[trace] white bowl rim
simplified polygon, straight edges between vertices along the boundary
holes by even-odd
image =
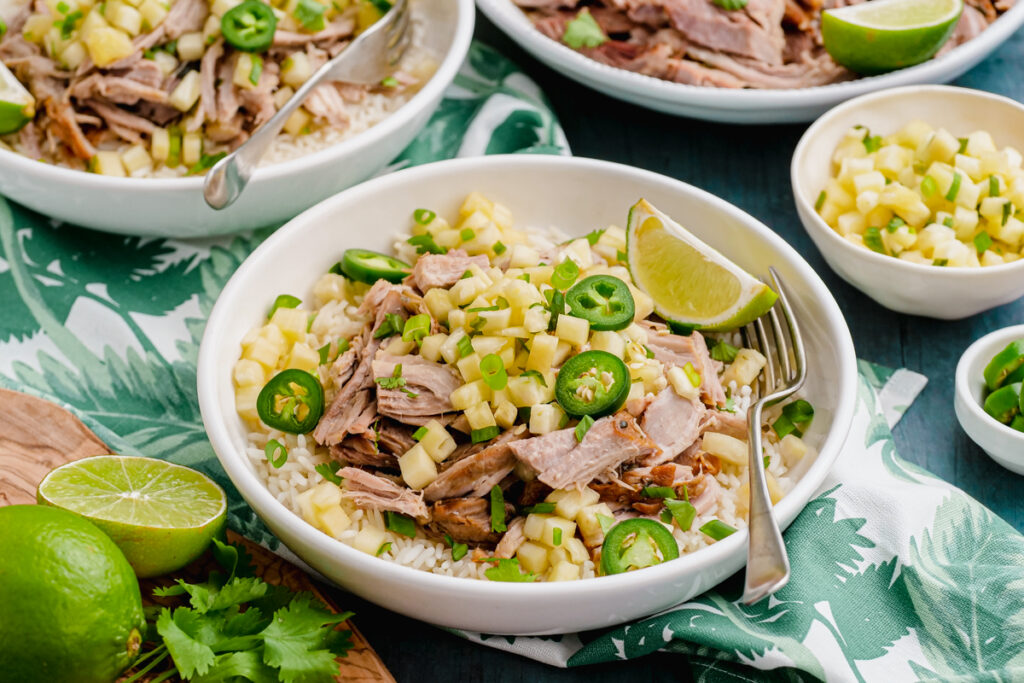
[[[328,161],[332,157],[344,157],[372,146],[379,140],[397,131],[413,119],[424,105],[449,86],[465,59],[471,42],[475,23],[475,8],[472,0],[454,0],[457,8],[457,21],[452,40],[441,63],[425,85],[407,102],[373,126],[351,137],[312,152],[256,169],[250,182],[281,180],[300,168]],[[120,178],[90,173],[53,164],[43,164],[11,150],[0,150],[0,166],[8,164],[16,171],[39,172],[41,165],[45,172],[55,174],[55,180],[74,182],[85,188],[105,192],[118,192],[144,189],[148,191],[195,190],[200,192],[205,176],[200,175],[171,178]]]
[[[1024,4],[1018,3],[1005,12],[980,35],[940,56],[910,67],[878,75],[861,77],[848,81],[804,88],[783,90],[761,89],[731,89],[675,83],[600,63],[542,34],[529,22],[529,18],[510,0],[476,0],[482,11],[503,31],[527,44],[530,50],[535,50],[575,73],[588,73],[592,77],[638,96],[646,96],[656,100],[728,110],[756,107],[820,106],[880,89],[941,79],[953,63],[959,64],[977,58],[980,62],[985,52],[990,52],[1016,32],[1024,23]]]
[[[1024,446],[1024,433],[1016,430],[996,420],[985,412],[982,405],[974,398],[969,389],[970,381],[968,374],[970,365],[983,353],[990,351],[994,354],[999,352],[1001,345],[1017,339],[1024,339],[1024,324],[999,329],[983,336],[970,345],[963,353],[956,369],[955,382],[955,391],[962,403],[980,428],[986,426],[1005,437],[1017,440]]]
[[[243,263],[225,286],[208,318],[198,358],[198,396],[205,427],[212,443],[231,444],[225,418],[219,412],[217,371],[203,369],[215,367],[213,337],[224,336],[221,310],[244,290],[236,276],[250,261],[273,257],[279,244],[285,243],[293,230],[322,221],[335,207],[371,193],[444,170],[463,167],[500,166],[528,169],[539,164],[564,167],[568,171],[611,170],[698,197],[744,225],[790,257],[790,263],[818,292],[830,327],[844,332],[836,342],[841,360],[837,384],[845,388],[836,404],[832,429],[818,452],[818,459],[778,505],[782,518],[791,512],[793,519],[806,506],[838,456],[852,424],[856,401],[857,366],[853,343],[843,315],[825,284],[795,249],[760,221],[720,198],[674,178],[616,163],[579,157],[513,154],[453,159],[422,165],[379,177],[343,191],[297,216],[265,240]],[[276,499],[244,463],[244,455],[231,448],[228,457],[217,456],[233,483],[245,497],[259,500],[259,508],[276,512],[275,522],[286,527],[304,545],[331,549],[326,552],[347,556],[346,563],[362,564],[369,571],[387,575],[391,580],[415,581],[421,589],[457,589],[470,598],[512,598],[525,596],[521,584],[478,580],[440,575],[389,562],[382,562],[318,531]],[[532,583],[530,597],[566,593],[579,598],[616,589],[627,590],[669,579],[675,574],[716,565],[746,544],[746,528],[695,553],[639,571],[570,582]],[[826,452],[832,452],[827,464],[821,459]]]
[[[792,188],[795,201],[810,218],[810,223],[819,234],[825,234],[827,239],[849,255],[919,275],[930,275],[968,280],[1024,269],[1024,257],[1013,262],[975,268],[964,266],[942,267],[915,263],[856,246],[842,237],[824,221],[801,190],[802,186],[799,181],[799,168],[815,143],[821,129],[834,118],[882,99],[913,97],[923,92],[944,93],[1013,106],[1024,114],[1024,105],[1010,98],[989,92],[949,85],[911,85],[873,92],[848,100],[831,109],[816,120],[804,133],[798,143],[792,158],[790,171]]]

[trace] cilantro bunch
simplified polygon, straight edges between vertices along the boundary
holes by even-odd
[[[352,648],[351,632],[335,630],[336,625],[351,617],[353,613],[333,614],[310,593],[294,593],[288,587],[271,585],[254,576],[244,548],[215,540],[211,549],[217,562],[227,573],[212,571],[204,583],[189,583],[179,578],[174,585],[153,590],[156,597],[187,596],[189,605],[172,608],[156,606],[147,609],[150,626],[147,640],[157,645],[142,655],[122,683],[133,683],[142,680],[158,683],[176,676],[193,683],[213,683],[247,681],[254,683],[332,683],[340,671],[335,659]],[[173,666],[166,670],[156,668],[169,657]]]

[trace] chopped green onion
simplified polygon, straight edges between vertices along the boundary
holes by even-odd
[[[476,236],[475,231],[469,228],[466,228],[461,231],[460,235],[461,241],[466,242],[473,240]]]
[[[301,299],[287,294],[277,296],[268,314],[268,319],[272,317],[275,312],[280,308],[297,308],[301,303]]]
[[[601,236],[605,233],[607,229],[596,229],[585,235],[585,236],[590,246],[595,246],[598,242]]]
[[[379,557],[390,550],[392,546],[392,542],[388,541],[382,543],[376,552],[375,555]]]
[[[490,491],[490,507],[491,529],[494,532],[507,532],[505,505],[502,489],[499,485],[495,484]]]
[[[772,427],[780,439],[783,438],[789,434],[793,434],[798,437],[802,436],[802,432],[797,427],[790,418],[783,414],[773,422]]]
[[[399,81],[393,76],[389,76],[381,80],[380,85],[386,88],[394,88],[399,85]]]
[[[688,362],[681,368],[693,387],[699,387],[702,382],[702,378],[693,365],[692,362]]]
[[[948,259],[945,258],[933,259],[933,266],[943,267],[948,265]]]
[[[452,544],[452,557],[453,561],[458,561],[465,557],[468,551],[468,545],[464,543],[459,543],[457,542]]]
[[[498,436],[499,432],[499,428],[493,425],[479,429],[473,429],[471,432],[471,442],[474,444],[488,441]]]
[[[446,254],[445,249],[437,245],[432,235],[428,234],[412,236],[406,242],[417,247],[416,254],[423,254],[428,252],[434,254]]]
[[[873,136],[866,134],[862,141],[863,144],[866,150],[869,154],[877,151],[882,146],[882,137],[877,135]]]
[[[552,531],[552,545],[556,547],[561,545],[562,539],[562,529],[559,527],[555,527]]]
[[[865,231],[864,242],[867,247],[873,251],[883,254],[887,254],[881,235],[880,229],[876,227],[870,227]]]
[[[554,268],[551,278],[551,285],[557,290],[566,290],[575,282],[579,275],[580,270],[576,263],[570,259],[567,259]]]
[[[496,304],[493,305],[489,306],[476,307],[465,309],[467,313],[468,312],[486,312],[497,311],[501,308]]]
[[[737,531],[735,528],[717,519],[712,519],[700,527],[699,531],[717,541],[723,539]]]
[[[1001,225],[1005,226],[1008,220],[1012,213],[1013,208],[1012,203],[1008,202],[1003,204],[1002,211],[1002,218]]]
[[[459,358],[462,358],[471,355],[474,351],[471,340],[467,335],[459,339],[457,343],[457,349],[459,353]]]
[[[496,354],[492,353],[487,355],[480,361],[479,368],[485,383],[494,391],[499,391],[505,388],[507,384],[508,376],[501,357]]]
[[[782,414],[788,416],[795,424],[801,424],[810,421],[814,415],[814,408],[807,400],[799,399],[783,407]]]
[[[666,509],[675,520],[677,524],[682,531],[688,531],[697,515],[696,509],[690,502],[670,499],[665,499],[664,504]]]
[[[968,138],[958,138],[959,148],[957,153],[962,155],[966,152],[967,146],[969,141]]]
[[[517,279],[519,279],[523,280],[528,283],[530,282],[530,274],[528,273],[522,273],[524,274],[519,275]]]
[[[539,371],[533,370],[527,370],[522,373],[519,377],[530,377],[534,378],[541,383],[542,386],[546,387],[548,386],[544,377]]]
[[[323,365],[333,360],[349,349],[349,341],[345,339],[340,339],[337,341],[335,354],[331,356],[330,351],[331,347],[331,343],[329,342],[318,349],[320,364]]]
[[[764,455],[762,459],[763,466],[766,470],[770,465],[770,456],[768,455]]]
[[[263,69],[263,61],[261,57],[257,55],[251,55],[251,69],[248,78],[249,82],[254,86],[258,85]]]
[[[287,462],[288,456],[288,452],[284,445],[276,439],[272,439],[267,442],[264,451],[267,459],[274,468],[280,468]]]
[[[416,532],[416,522],[410,517],[390,510],[385,512],[386,524],[386,528],[391,531],[414,539]]]
[[[1000,190],[1000,186],[998,177],[990,174],[989,181],[989,194],[991,197],[995,197],[999,195]]]
[[[321,365],[328,363],[331,344],[329,341],[328,343],[319,348],[318,352],[320,364]]]
[[[402,341],[413,341],[419,344],[423,338],[429,334],[431,323],[431,319],[429,315],[425,314],[418,314],[410,317],[406,320],[403,328],[402,337]]]
[[[816,200],[815,205],[815,210],[820,212],[825,203],[827,199],[827,194],[823,189],[819,194]]]
[[[522,509],[527,514],[547,514],[555,511],[556,504],[552,502],[540,502]]]
[[[992,246],[993,240],[987,232],[983,231],[976,236],[973,241],[979,255],[983,254],[986,251]]]
[[[470,270],[466,270],[460,277],[460,279],[466,279],[471,278],[473,274]]]
[[[651,359],[655,358],[655,354],[654,353],[648,346],[644,345],[643,347],[644,349],[646,358]]]
[[[475,332],[473,333],[479,333],[482,328],[487,324],[487,320],[484,318],[478,316],[472,320],[469,324],[470,328]]]
[[[712,0],[713,4],[727,11],[734,11],[742,9],[747,5],[749,0]]]
[[[931,197],[938,190],[937,181],[929,175],[923,178],[920,185],[921,192],[925,198]]]
[[[565,313],[565,301],[564,294],[558,290],[546,290],[545,295],[549,301],[550,320],[548,330],[552,331],[556,329],[558,317]]]
[[[499,256],[507,251],[507,247],[501,242],[499,241],[494,244],[493,249],[494,253]]]
[[[734,347],[726,342],[722,341],[718,341],[709,352],[712,359],[720,361],[724,363],[732,363],[735,359],[738,352],[738,348]]]
[[[340,487],[343,479],[335,473],[341,468],[341,463],[334,461],[336,462],[322,463],[315,467],[315,471],[319,474],[326,480]]]
[[[586,434],[594,424],[594,419],[590,415],[586,415],[581,418],[574,431],[577,442],[582,442]]]
[[[628,253],[620,250],[617,250],[616,257],[617,262],[628,262]]]
[[[949,201],[955,201],[956,198],[959,192],[962,181],[962,177],[960,173],[954,172],[953,180],[949,189],[944,198]]]
[[[430,224],[436,217],[436,213],[430,209],[420,209],[414,210],[413,216],[416,223],[424,226]]]
[[[943,220],[943,225],[949,228],[953,228],[954,226],[954,220],[952,216],[948,217]]]
[[[428,434],[429,430],[425,426],[421,426],[414,432],[412,436],[416,441],[420,441]]]
[[[651,498],[674,499],[677,497],[673,488],[668,486],[644,486],[641,491],[642,496]]]

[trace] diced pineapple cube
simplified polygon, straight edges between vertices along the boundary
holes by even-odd
[[[228,11],[242,2],[242,0],[213,0],[210,7],[210,13],[215,16],[219,17],[223,17]]]
[[[342,532],[346,530],[353,523],[348,514],[340,507],[334,507],[329,509],[316,513],[316,518],[320,529],[329,535],[337,539],[341,537]]]
[[[143,19],[144,27],[148,30],[152,30],[161,24],[168,14],[168,8],[159,0],[144,0],[138,7]]]
[[[722,385],[727,387],[730,382],[735,381],[738,386],[750,385],[755,380],[767,363],[767,359],[760,353],[752,349],[743,348],[738,351],[735,359],[726,370],[722,378]]]
[[[675,365],[666,372],[666,378],[676,394],[685,399],[694,400],[698,399],[700,395],[699,383],[695,385],[683,369]]]
[[[766,481],[767,487],[771,501],[774,504],[778,503],[785,495],[781,488],[777,479],[770,473],[766,473]]]
[[[553,515],[538,513],[531,513],[526,518],[523,529],[523,533],[525,537],[534,541],[538,541],[542,538],[545,521]]]
[[[791,468],[797,464],[808,452],[808,448],[805,442],[794,434],[787,434],[779,443],[778,449],[783,461],[787,468]]]
[[[435,462],[421,444],[416,444],[398,459],[403,480],[410,488],[419,490],[427,486],[437,478],[437,470]]]
[[[307,81],[313,73],[312,66],[307,56],[304,52],[293,52],[284,61],[281,73],[281,81],[287,85],[297,88]]]
[[[260,420],[256,406],[257,399],[263,385],[249,385],[237,387],[235,394],[235,402],[236,412],[245,419],[255,421]]]
[[[568,552],[570,561],[581,564],[591,558],[585,544],[579,538],[573,537],[563,541],[564,548]]]
[[[596,350],[602,350],[621,358],[625,356],[625,341],[621,335],[614,331],[593,331],[590,337],[590,348]]]
[[[22,36],[26,41],[37,44],[42,43],[46,35],[53,26],[53,16],[45,13],[31,15],[26,19],[22,29]]]
[[[112,25],[122,29],[130,35],[135,36],[139,34],[142,28],[143,18],[142,14],[135,8],[127,4],[118,3],[111,7],[109,3],[106,14],[106,18]]]
[[[535,249],[526,245],[518,244],[512,247],[509,252],[510,262],[510,267],[517,268],[527,268],[536,266],[540,260],[539,252]]]
[[[274,313],[269,322],[281,331],[285,338],[293,341],[305,339],[308,322],[309,311],[296,308],[289,308],[279,307]]]
[[[527,309],[524,315],[523,327],[532,334],[540,333],[548,329],[551,313],[543,307],[536,306]]]
[[[187,72],[168,98],[168,103],[180,111],[184,112],[190,110],[194,104],[198,101],[200,93],[200,76],[197,70],[192,70]]]
[[[289,134],[295,136],[301,135],[309,132],[309,126],[312,120],[312,117],[305,108],[299,107],[289,117],[284,126],[284,130]]]
[[[538,540],[542,543],[550,547],[555,547],[560,545],[565,540],[575,536],[576,528],[576,522],[557,516],[548,516],[543,522],[540,538]],[[555,544],[556,529],[560,531],[560,535],[559,542]]]
[[[426,359],[434,362],[438,362],[442,360],[441,348],[449,336],[440,332],[439,334],[430,335],[423,338],[420,348],[420,355]]]
[[[96,153],[92,160],[93,168],[94,172],[101,175],[119,177],[125,177],[126,173],[119,153],[115,151],[107,150],[96,151]]]
[[[262,387],[266,380],[266,375],[263,367],[257,362],[253,360],[243,358],[236,363],[233,372],[233,377],[236,385],[240,387],[257,385]]]
[[[177,40],[177,50],[178,58],[183,62],[189,62],[199,60],[203,55],[205,51],[204,39],[201,32],[196,31],[183,34]]]
[[[465,382],[472,382],[482,378],[482,373],[479,366],[481,359],[479,353],[475,352],[463,357],[455,363],[460,372]]]
[[[575,518],[584,541],[587,546],[593,547],[600,546],[604,540],[604,532],[597,515],[613,518],[612,511],[606,503],[599,503],[582,507]]]
[[[202,154],[203,140],[199,132],[186,132],[182,137],[181,159],[183,164],[187,166],[192,166],[199,162]]]
[[[83,42],[77,40],[68,44],[60,53],[60,60],[63,66],[68,70],[75,70],[83,63],[88,56],[87,50]]]
[[[630,389],[625,403],[625,407],[628,412],[635,417],[639,417],[646,408],[647,404],[646,399],[646,391],[642,382],[635,382],[630,384]]]
[[[269,369],[273,369],[276,366],[281,354],[279,348],[265,338],[260,336],[243,351],[243,358],[249,359],[257,362]]]
[[[379,527],[366,525],[355,536],[352,543],[355,548],[369,555],[376,556],[381,547],[385,542],[387,537],[385,530]]]
[[[867,227],[865,217],[858,211],[852,211],[840,215],[838,218],[838,231],[844,236],[852,234],[863,234]]]
[[[463,385],[454,390],[450,396],[450,400],[454,409],[464,411],[480,403],[485,403],[489,401],[491,396],[491,389],[480,379]]]
[[[561,561],[554,565],[549,571],[547,577],[547,581],[551,582],[577,580],[580,579],[581,571],[580,566],[569,561]]]
[[[511,428],[517,419],[517,410],[515,405],[508,401],[501,401],[494,409],[494,418],[498,426],[507,429]]]
[[[527,370],[545,371],[556,366],[555,361],[555,356],[559,340],[560,338],[543,333],[539,333],[534,337],[527,363]]]
[[[971,133],[967,137],[968,141],[966,149],[967,154],[977,158],[987,152],[993,152],[997,149],[991,136],[987,131],[976,131]]]
[[[475,430],[493,426],[496,424],[493,414],[488,403],[482,402],[468,408],[464,411],[471,428]]]
[[[170,136],[168,130],[162,128],[158,128],[152,133],[151,140],[151,155],[154,160],[162,162],[167,160],[169,156],[170,144]]]
[[[415,342],[402,340],[400,336],[393,336],[383,349],[385,353],[392,356],[401,356],[409,354],[416,348]]]
[[[441,423],[436,420],[430,420],[424,427],[426,434],[419,441],[419,443],[435,462],[441,462],[451,454],[456,448],[456,444],[453,438]]]
[[[430,288],[424,296],[424,302],[432,318],[439,320],[443,320],[447,319],[448,313],[455,307],[450,298],[447,290],[439,288]]]
[[[589,321],[569,315],[565,314],[559,316],[556,325],[555,336],[574,346],[580,346],[585,345],[588,339],[590,326]]]
[[[556,404],[550,403],[531,406],[529,425],[529,431],[534,434],[543,435],[561,429],[567,421],[567,417],[561,407]]]
[[[312,489],[313,494],[310,500],[312,506],[315,512],[329,509],[340,505],[342,501],[340,488],[331,482],[322,482]]]
[[[150,168],[152,165],[152,160],[145,148],[141,145],[135,145],[122,153],[122,162],[128,174],[132,174],[137,171]]]
[[[748,458],[748,446],[746,442],[725,434],[713,432],[707,432],[703,435],[701,449],[736,465],[746,465]]]
[[[872,170],[867,172],[861,173],[853,177],[853,183],[856,193],[859,194],[868,191],[880,192],[885,186],[885,177],[880,171]]]
[[[585,488],[581,490],[571,489],[566,491],[564,495],[557,500],[555,511],[557,515],[569,520],[574,520],[577,516],[582,508],[595,504],[599,501],[599,494],[591,488]],[[552,500],[549,494],[548,500]]]
[[[211,14],[207,18],[202,27],[202,37],[205,44],[209,44],[221,36],[221,18]]]
[[[531,541],[526,541],[520,545],[516,553],[520,566],[527,571],[533,573],[540,573],[545,571],[548,566],[548,549],[543,546]]]
[[[335,273],[326,273],[319,278],[314,286],[313,291],[315,297],[321,305],[331,301],[343,300],[346,298],[348,289],[346,279],[342,276]]]
[[[297,342],[293,346],[285,365],[286,368],[292,368],[304,370],[312,373],[316,371],[320,363],[318,352],[312,349],[306,344],[302,342]]]
[[[552,566],[556,565],[560,562],[570,562],[570,557],[568,551],[561,545],[558,547],[552,548],[548,550],[548,556],[549,562]]]
[[[538,404],[545,403],[548,399],[545,389],[538,379],[532,376],[518,376],[516,377],[510,377],[506,388],[510,399],[515,406],[520,407],[526,407]]]
[[[497,333],[509,326],[511,319],[512,310],[508,308],[495,311],[484,311],[478,312],[478,316],[486,322],[480,330],[483,333]]]

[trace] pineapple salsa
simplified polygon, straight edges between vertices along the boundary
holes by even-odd
[[[990,133],[979,130],[959,139],[945,129],[935,129],[923,121],[912,121],[894,134],[882,137],[861,126],[852,127],[838,146],[832,158],[833,176],[817,199],[815,208],[826,223],[854,245],[918,264],[957,267],[992,266],[1019,260],[1024,252],[1024,172],[1021,152],[1011,147],[998,148]]]

